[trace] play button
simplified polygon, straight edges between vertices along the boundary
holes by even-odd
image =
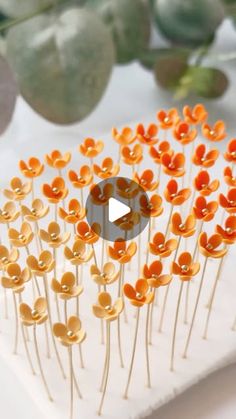
[[[99,224],[101,232],[100,236],[108,241],[114,241],[120,238],[127,240],[133,239],[135,237],[143,231],[149,222],[148,212],[141,211],[140,202],[145,202],[148,208],[149,202],[149,198],[142,186],[129,178],[121,177],[114,177],[102,181],[91,186],[90,192],[86,201],[86,211],[87,221],[92,229],[94,224],[94,223]]]

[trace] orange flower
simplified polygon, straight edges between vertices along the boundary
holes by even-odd
[[[160,126],[163,130],[167,130],[173,127],[179,120],[178,112],[177,109],[174,108],[167,111],[162,110],[157,113],[157,118],[160,124]]]
[[[218,248],[223,242],[222,236],[218,234],[214,234],[208,238],[207,234],[206,232],[202,232],[199,236],[198,242],[199,244],[199,249],[202,255],[206,257],[218,258],[222,258],[227,252],[227,248],[218,249]]]
[[[203,104],[196,104],[193,109],[186,105],[183,109],[183,114],[187,123],[196,125],[199,124],[203,123],[208,117],[208,114]]]
[[[48,226],[48,227],[47,231],[42,229],[39,230],[39,234],[41,239],[42,240],[48,244],[48,246],[55,249],[66,243],[70,238],[70,232],[66,232],[62,234],[61,235],[61,230],[59,224],[55,222],[51,222]]]
[[[109,157],[108,157],[104,159],[102,163],[102,167],[98,166],[100,165],[94,164],[93,167],[94,172],[99,178],[104,179],[108,179],[108,178],[117,176],[120,170],[120,168],[119,164],[114,164],[113,159]]]
[[[97,223],[93,223],[91,226],[91,227],[84,221],[83,221],[77,224],[77,234],[76,239],[82,240],[84,242],[88,244],[92,244],[96,243],[99,239],[100,231],[101,233],[101,228],[99,224]]]
[[[173,150],[171,150],[170,143],[167,141],[161,141],[157,148],[156,148],[153,146],[152,145],[149,149],[149,154],[156,164],[161,164],[163,154],[168,153],[171,155],[173,154]]]
[[[181,121],[174,127],[173,132],[174,137],[180,144],[185,145],[186,145],[194,141],[197,136],[197,131],[196,129],[192,129],[191,131],[190,125],[186,122]]]
[[[170,283],[172,279],[172,275],[162,275],[163,266],[161,261],[157,260],[148,265],[146,263],[143,268],[143,276],[147,281],[149,286],[153,288],[158,288],[162,286],[166,286]]]
[[[109,257],[113,259],[122,264],[127,263],[132,259],[137,250],[137,246],[135,242],[131,242],[127,247],[127,244],[123,239],[118,239],[114,242],[113,247],[109,245],[108,249],[108,253]]]
[[[158,181],[153,181],[154,179],[154,174],[152,170],[151,169],[147,169],[143,171],[143,172],[140,177],[136,171],[133,176],[133,180],[138,184],[146,191],[152,191],[158,188]]]
[[[204,196],[208,196],[212,193],[216,191],[219,187],[220,186],[220,182],[217,180],[210,182],[210,177],[209,173],[205,170],[203,170],[198,173],[194,180],[194,186],[197,191],[202,195]]]
[[[171,232],[177,236],[188,237],[192,236],[195,232],[196,220],[194,216],[192,215],[187,216],[187,217],[184,223],[183,222],[180,214],[178,213],[174,213],[171,220]]]
[[[47,184],[43,184],[42,189],[43,195],[47,198],[50,203],[57,204],[62,200],[66,198],[68,194],[68,189],[66,188],[64,179],[61,177],[57,177],[55,178],[54,178],[51,185]]]
[[[43,163],[42,165],[39,159],[35,157],[31,157],[28,162],[28,165],[25,161],[21,160],[20,160],[19,164],[19,168],[21,172],[25,177],[30,178],[35,178],[39,176],[43,173],[44,167]]]
[[[221,193],[219,196],[219,202],[222,207],[229,213],[236,213],[236,188],[231,188],[228,192],[227,196],[226,196]]]
[[[163,213],[162,200],[161,196],[156,194],[152,195],[149,200],[145,194],[143,194],[140,198],[140,208],[141,214],[145,217],[157,217],[161,215]]]
[[[78,200],[74,199],[71,199],[68,205],[68,211],[67,211],[63,208],[60,207],[58,211],[58,213],[61,219],[65,220],[65,222],[72,224],[76,224],[76,223],[84,218],[86,214],[86,210],[83,208],[81,206]]]
[[[184,169],[185,163],[185,157],[183,153],[178,153],[171,155],[168,153],[164,153],[162,156],[162,162],[164,173],[165,173],[170,176],[175,177],[180,177],[184,175],[185,173],[185,167]]]
[[[71,153],[68,152],[63,155],[59,150],[54,150],[50,153],[52,154],[46,154],[45,156],[45,160],[48,165],[53,168],[60,170],[65,168],[69,163],[71,159]]]
[[[140,215],[139,213],[134,211],[130,211],[128,214],[120,218],[114,222],[116,226],[118,226],[121,230],[126,231],[128,231],[133,230],[133,229],[136,225],[140,223]]]
[[[121,155],[124,162],[125,163],[129,165],[132,165],[137,164],[141,162],[143,158],[143,150],[140,144],[135,144],[132,150],[129,146],[123,146],[121,150]]]
[[[116,186],[117,190],[116,191],[118,195],[126,199],[130,199],[135,198],[140,191],[139,185],[131,180],[129,182],[126,178],[120,177],[117,179]]]
[[[175,179],[171,179],[168,183],[164,191],[164,195],[167,202],[171,203],[173,205],[181,205],[189,198],[191,194],[191,190],[190,188],[186,188],[179,191],[178,190],[178,184]]]
[[[225,227],[224,228],[219,225],[216,226],[216,233],[221,235],[223,242],[228,245],[234,244],[236,241],[236,216],[232,215],[231,215],[226,219],[225,223]]]
[[[196,219],[202,220],[203,222],[207,222],[211,221],[214,217],[216,212],[218,209],[218,204],[216,201],[212,201],[208,203],[207,202],[204,196],[199,196],[195,201],[193,208],[193,213]]]
[[[28,246],[32,241],[34,237],[34,234],[31,227],[29,223],[25,222],[23,222],[21,226],[20,232],[15,229],[11,228],[8,231],[8,235],[10,242],[13,246],[18,248]]]
[[[80,168],[79,174],[78,175],[75,171],[71,170],[68,173],[68,177],[70,181],[75,188],[79,188],[79,189],[83,188],[91,183],[93,179],[93,175],[91,170],[89,166],[88,166],[85,165]]]
[[[10,185],[11,189],[5,189],[3,192],[5,196],[9,199],[13,201],[21,201],[25,199],[27,195],[31,192],[32,188],[32,181],[23,184],[20,178],[16,177],[15,177],[11,179]]]
[[[124,303],[122,298],[118,298],[114,303],[113,305],[112,300],[112,299],[110,294],[106,292],[100,292],[98,296],[98,304],[94,305],[93,306],[93,312],[96,317],[99,318],[103,319],[110,322],[116,320],[123,310],[124,306]]]
[[[120,134],[116,128],[113,128],[112,130],[112,134],[113,138],[118,144],[123,145],[127,145],[133,143],[135,140],[135,136],[133,133],[132,129],[128,127],[124,127],[121,131]]]
[[[174,275],[178,275],[182,281],[190,281],[193,276],[197,275],[200,269],[200,263],[195,263],[193,262],[191,254],[188,252],[183,252],[178,258],[178,263],[174,262],[172,262],[171,271]]]
[[[145,144],[151,146],[152,146],[158,142],[157,133],[158,135],[158,129],[157,125],[153,124],[150,124],[146,130],[143,124],[138,124],[137,128],[136,129],[136,136],[139,141],[143,144]]]
[[[223,140],[226,136],[225,127],[225,125],[223,121],[217,121],[213,127],[209,125],[206,123],[202,125],[202,133],[205,138],[211,141],[216,142]]]
[[[136,307],[141,307],[145,304],[149,304],[153,302],[154,298],[154,294],[153,292],[149,292],[149,287],[148,282],[144,279],[139,279],[136,283],[134,287],[133,286],[129,284],[125,284],[123,287],[124,294],[130,301],[130,303]]]
[[[83,143],[79,146],[79,150],[81,154],[85,156],[85,157],[92,158],[92,159],[102,152],[104,145],[102,141],[100,140],[96,142],[94,139],[90,138],[86,138]]]
[[[22,211],[22,216],[23,214],[25,220],[29,222],[36,222],[40,219],[44,218],[48,213],[49,211],[49,206],[44,206],[43,202],[39,199],[35,199],[32,203],[32,207],[31,209],[26,206],[22,205],[21,209]]]
[[[158,232],[153,236],[153,241],[149,243],[149,248],[151,253],[155,255],[157,255],[161,258],[169,257],[174,250],[176,250],[177,246],[177,240],[173,239],[168,239],[170,240],[165,241],[165,237],[163,233],[159,232]]]
[[[71,250],[69,247],[65,246],[64,251],[64,255],[67,260],[73,265],[80,265],[87,262],[92,258],[93,254],[93,250],[91,248],[86,254],[86,244],[81,240],[76,240],[73,245]]]
[[[101,271],[96,265],[92,265],[90,269],[90,273],[93,280],[99,285],[109,285],[115,282],[118,278],[120,273],[115,271],[115,266],[112,262],[109,262],[105,263]]]
[[[25,283],[29,281],[31,277],[31,273],[29,269],[25,267],[22,271],[20,267],[17,263],[11,263],[7,266],[6,273],[7,271],[7,276],[2,276],[1,281],[1,283],[4,288],[11,289],[15,293],[20,293],[24,290],[25,284]]]
[[[66,325],[62,323],[55,323],[53,326],[53,332],[63,346],[69,347],[75,344],[80,344],[84,341],[86,337],[86,333],[85,332],[81,327],[81,322],[79,318],[75,316],[71,316],[68,320],[66,324]]]
[[[8,250],[5,246],[1,245],[0,246],[0,270],[3,271],[5,270],[7,266],[11,263],[15,263],[18,260],[19,256],[19,250],[15,248],[13,248],[10,250]]]
[[[51,286],[52,290],[57,294],[58,294],[61,299],[66,300],[77,297],[83,292],[83,287],[79,285],[76,285],[76,280],[75,275],[71,272],[65,272],[62,277],[60,281],[59,281],[54,278],[52,279]]]
[[[34,308],[32,309],[26,304],[25,303],[21,303],[19,309],[20,313],[20,317],[23,324],[28,327],[32,326],[35,324],[39,325],[44,323],[48,318],[47,311],[47,303],[45,298],[41,297],[38,297],[34,303]]]
[[[224,157],[226,161],[236,163],[236,137],[229,142],[227,146],[227,150],[224,154]]]
[[[55,261],[50,251],[42,251],[40,254],[38,259],[34,256],[32,255],[28,256],[27,260],[27,264],[31,271],[37,276],[42,277],[53,270],[55,265]]]
[[[197,166],[202,166],[208,168],[212,167],[215,163],[219,156],[219,150],[215,149],[213,149],[209,151],[206,153],[206,148],[205,144],[201,144],[196,147],[193,157],[192,155],[192,162]]]
[[[232,170],[230,167],[226,167],[224,170],[224,179],[227,185],[231,187],[236,187],[236,177],[234,177]]]
[[[2,209],[0,209],[0,223],[3,224],[7,224],[11,222],[14,222],[19,217],[20,213],[21,212],[17,210],[16,207],[15,203],[10,201],[6,203],[5,203]]]
[[[101,187],[97,184],[92,185],[90,189],[90,193],[92,200],[95,205],[106,205],[111,197],[113,192],[113,185],[110,183],[106,183],[103,188],[103,190],[101,190]]]

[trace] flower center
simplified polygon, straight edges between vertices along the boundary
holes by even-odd
[[[76,211],[75,210],[71,210],[70,212],[69,210],[69,215],[76,215]]]
[[[186,228],[185,224],[183,223],[182,222],[179,226],[179,230],[182,231],[184,231]]]
[[[93,147],[91,146],[90,145],[87,149],[89,152],[93,150]]]
[[[165,246],[162,242],[162,244],[159,244],[158,247],[159,251],[161,252],[165,250]]]
[[[37,310],[35,309],[31,311],[31,314],[33,319],[37,319],[39,316],[39,314]]]
[[[42,267],[42,270],[45,266],[45,264],[41,259],[38,264],[41,269]]]
[[[67,336],[71,339],[73,339],[75,335],[74,335],[73,331],[69,330],[67,333]]]
[[[236,201],[232,200],[229,201],[229,202],[231,206],[236,206]]]
[[[170,195],[170,199],[171,197],[172,199],[176,197],[177,195],[178,194],[174,193]]]
[[[151,278],[157,279],[158,277],[158,275],[157,274],[153,274],[152,273]]]
[[[120,250],[119,249],[118,254],[122,256],[123,254],[124,256],[125,252],[124,250]]]
[[[73,253],[74,257],[78,258],[76,257],[80,257],[81,254],[79,254],[81,253],[76,251]]]
[[[184,264],[185,265],[181,265],[181,272],[185,273],[189,271],[189,269],[188,265]]]
[[[53,187],[52,191],[56,196],[59,192],[59,191],[57,187]]]
[[[19,188],[15,188],[14,191],[18,196],[21,192],[21,189]]]
[[[51,235],[50,236],[52,241],[56,241],[58,239],[58,235],[55,233],[51,233]]]
[[[37,212],[35,208],[32,208],[31,211],[32,215],[36,216],[37,214]]]
[[[3,257],[2,256],[1,261],[4,265],[8,264],[8,258],[7,257]]]
[[[226,228],[226,232],[228,235],[232,235],[233,233],[233,229],[229,227]]]
[[[15,275],[15,276],[12,277],[12,279],[14,283],[18,283],[20,279],[19,277]]]
[[[129,153],[131,157],[134,157],[135,155],[134,151],[130,151],[130,153]]]
[[[170,122],[169,116],[168,118],[167,115],[164,119],[164,123],[167,124]]]
[[[66,293],[69,291],[69,287],[66,285],[62,285],[62,290]]]
[[[84,237],[88,238],[91,237],[91,232],[87,231],[84,235]]]
[[[111,305],[107,305],[105,308],[105,310],[109,313],[111,313],[113,308],[112,307]]]
[[[231,156],[234,158],[236,158],[236,150],[232,152],[231,151]]]
[[[19,240],[23,242],[27,241],[26,240],[26,239],[25,235],[21,234],[19,236]]]
[[[204,157],[202,157],[201,160],[202,163],[205,162],[206,158]]]
[[[208,243],[206,246],[206,249],[209,250],[213,250],[213,248],[212,244]]]
[[[143,298],[142,294],[138,292],[136,294],[136,298],[139,300]]]
[[[214,130],[210,130],[209,134],[210,134],[211,137],[214,137],[216,133],[215,132]]]
[[[203,208],[202,211],[202,213],[204,216],[208,214],[208,212],[209,212],[207,208]]]
[[[175,168],[175,164],[172,162],[171,162],[168,167],[169,169],[174,170]]]
[[[6,219],[10,218],[10,216],[8,212],[4,210],[2,212],[1,210],[1,215]]]
[[[107,167],[103,167],[102,170],[103,174],[104,173],[108,171],[108,168]]]

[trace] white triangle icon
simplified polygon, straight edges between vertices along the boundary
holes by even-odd
[[[110,198],[108,202],[108,216],[109,222],[114,222],[124,216],[130,213],[131,212],[131,208],[120,201],[114,198]]]

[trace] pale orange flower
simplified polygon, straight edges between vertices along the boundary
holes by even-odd
[[[62,245],[66,243],[70,238],[70,232],[61,233],[61,229],[59,224],[58,223],[53,221],[48,226],[48,227],[47,231],[42,229],[39,230],[39,234],[41,239],[42,240],[49,245],[48,246],[54,249],[58,248]]]
[[[161,215],[163,213],[162,200],[161,196],[157,194],[152,195],[149,199],[147,197],[144,193],[140,198],[140,208],[141,214],[145,217],[157,217]]]
[[[154,174],[152,170],[151,169],[148,169],[144,170],[140,177],[136,171],[133,176],[133,180],[142,187],[143,190],[148,191],[152,191],[158,188],[158,181],[154,181]]]
[[[128,145],[134,142],[135,140],[135,136],[132,129],[128,127],[124,127],[120,132],[115,128],[112,129],[112,135],[114,140],[120,145]]]
[[[51,184],[52,185],[47,184],[43,184],[42,189],[43,195],[47,198],[50,203],[57,204],[66,198],[68,194],[68,189],[66,188],[64,179],[61,177],[57,177],[55,178],[54,178]]]
[[[167,141],[161,141],[157,147],[151,146],[149,149],[149,153],[151,157],[156,164],[161,164],[163,154],[168,153],[172,156],[174,152],[173,151],[171,148],[170,143]]]
[[[162,164],[164,172],[165,173],[170,176],[175,177],[182,177],[185,173],[185,157],[183,153],[178,153],[171,155],[168,153],[164,153],[162,156]]]
[[[98,304],[94,305],[93,306],[93,314],[98,318],[103,319],[110,322],[116,320],[122,312],[124,307],[124,303],[122,298],[118,298],[113,304],[112,302],[112,298],[110,294],[106,292],[100,292],[98,296]]]
[[[194,153],[192,157],[192,161],[196,166],[200,166],[208,168],[212,167],[215,163],[219,156],[219,150],[215,149],[211,149],[210,151],[206,152],[206,148],[205,144],[201,144],[197,146]]]
[[[31,227],[29,223],[25,222],[23,222],[21,226],[20,231],[18,231],[15,229],[11,228],[8,230],[8,234],[9,240],[12,245],[13,246],[18,248],[28,246],[32,241],[34,237],[34,234]]]
[[[45,298],[41,297],[40,297],[35,300],[33,309],[28,305],[24,303],[21,303],[19,307],[20,317],[23,324],[28,327],[32,326],[36,324],[39,325],[45,323],[48,318],[47,309],[47,303]]]
[[[24,219],[29,222],[36,222],[40,219],[44,218],[48,213],[49,211],[49,206],[45,206],[42,200],[38,199],[34,199],[32,203],[32,206],[33,207],[29,208],[26,206],[22,205],[21,209]]]
[[[234,244],[236,241],[236,216],[232,215],[230,215],[225,221],[225,226],[223,227],[219,225],[216,226],[216,233],[221,235],[223,242],[228,245]]]
[[[106,205],[111,197],[112,197],[113,191],[113,185],[110,183],[106,183],[103,188],[103,191],[98,183],[91,186],[90,191],[90,195],[94,204],[97,205]]]
[[[169,257],[174,250],[176,250],[177,246],[177,240],[175,239],[170,239],[166,241],[165,238],[164,234],[160,232],[157,232],[154,236],[152,240],[153,241],[149,243],[149,248],[151,253],[155,255],[157,255],[161,258]]]
[[[210,125],[206,123],[202,125],[202,133],[205,138],[213,142],[218,142],[224,139],[226,136],[227,135],[225,131],[225,123],[222,121],[218,121],[213,125],[215,126],[210,126]]]
[[[120,170],[120,168],[119,164],[114,164],[113,159],[109,157],[108,157],[103,160],[101,168],[99,165],[95,164],[93,166],[94,173],[100,178],[103,179],[108,179],[108,178],[117,176]]]
[[[97,141],[91,138],[86,138],[82,144],[80,146],[79,144],[79,149],[80,153],[86,157],[94,159],[93,158],[95,157],[103,151],[104,145],[102,141],[101,140]]]
[[[229,162],[236,163],[236,138],[235,138],[230,141],[229,142],[227,146],[227,150],[224,154],[224,156],[225,160]]]
[[[203,123],[208,118],[208,114],[203,104],[197,104],[191,109],[188,105],[184,106],[183,110],[183,114],[187,123],[195,125]]]
[[[0,270],[3,271],[6,269],[9,264],[17,262],[17,261],[19,257],[19,250],[15,248],[8,250],[6,246],[0,245]]]
[[[151,288],[158,288],[160,287],[169,285],[172,280],[172,276],[170,275],[162,274],[163,266],[162,262],[158,260],[153,261],[149,266],[146,264],[144,265],[142,274],[144,279],[147,280],[148,284]]]
[[[191,280],[193,276],[197,275],[200,269],[200,263],[196,262],[197,263],[194,263],[191,255],[189,252],[183,252],[178,258],[178,263],[174,262],[172,262],[171,270],[172,274],[177,275],[178,275],[181,280],[184,281],[189,281]]]
[[[84,242],[88,244],[92,244],[96,243],[99,239],[101,228],[99,224],[98,223],[94,223],[90,226],[84,221],[77,223],[77,232],[76,239],[82,240]]]
[[[224,179],[226,183],[229,187],[234,187],[235,189],[236,185],[236,178],[233,174],[232,170],[229,166],[224,169]]]
[[[182,221],[182,219],[181,215],[177,212],[172,215],[171,224],[171,232],[175,235],[177,236],[188,237],[192,236],[195,232],[196,220],[194,216],[192,215],[187,216],[185,222]]]
[[[200,196],[195,200],[195,202],[193,206],[193,215],[194,215],[196,219],[201,220],[204,222],[208,222],[212,220],[214,217],[218,209],[218,203],[215,201],[207,202],[205,198],[206,197]]]
[[[53,326],[53,332],[54,334],[58,339],[63,346],[69,347],[75,344],[80,344],[84,341],[86,337],[86,333],[85,332],[82,328],[81,322],[79,318],[75,316],[70,316],[66,324],[60,323],[55,323]]]
[[[208,196],[214,192],[217,191],[220,185],[220,183],[217,179],[212,181],[211,183],[210,178],[210,176],[208,172],[209,171],[203,170],[198,173],[194,180],[194,186],[197,191],[202,195],[204,196]]]
[[[124,284],[123,288],[124,294],[130,301],[130,303],[136,307],[141,307],[146,304],[150,304],[153,302],[154,298],[154,293],[151,291],[149,291],[149,287],[148,282],[144,279],[139,279],[136,283],[134,287],[130,284]]]
[[[91,248],[87,253],[86,249],[86,245],[83,241],[78,239],[74,243],[72,247],[72,249],[66,246],[65,245],[64,251],[64,255],[67,260],[73,265],[80,265],[87,262],[92,258],[93,254],[93,250]]]
[[[117,179],[116,186],[117,190],[116,191],[118,195],[126,199],[130,199],[135,198],[140,191],[139,185],[131,180],[129,182],[126,178],[120,177]]]
[[[30,181],[26,183],[22,183],[21,179],[17,177],[13,177],[10,183],[10,185],[11,189],[4,189],[3,194],[9,199],[13,201],[23,201],[30,192],[31,192],[32,188],[32,181]]]
[[[14,202],[8,201],[10,202],[5,203],[2,209],[0,209],[0,223],[3,224],[7,224],[16,221],[20,215],[20,211],[17,210]]]
[[[229,213],[236,213],[236,188],[232,188],[228,191],[227,196],[226,196],[221,193],[219,196],[219,204]]]
[[[140,144],[135,144],[132,150],[129,146],[123,146],[121,150],[121,155],[124,162],[125,163],[128,165],[133,165],[137,164],[141,162],[143,158],[143,150]]]
[[[114,242],[113,247],[109,245],[108,249],[108,253],[109,257],[118,262],[122,264],[130,262],[130,261],[136,252],[137,250],[137,246],[135,242],[131,242],[128,246],[125,241],[121,239],[118,239]]]
[[[171,203],[173,205],[181,205],[188,200],[191,194],[191,189],[189,188],[185,188],[181,190],[178,191],[178,184],[176,180],[172,179],[168,182],[168,183],[164,191],[164,195],[167,202]]]
[[[76,280],[75,275],[71,272],[64,272],[59,282],[57,279],[53,278],[51,284],[51,288],[61,299],[66,300],[77,297],[83,292],[83,287],[79,285],[76,285]]]
[[[84,218],[86,214],[86,210],[85,209],[81,207],[80,202],[76,199],[71,199],[69,202],[68,206],[68,210],[65,210],[65,209],[61,207],[58,209],[58,216],[66,222],[71,224],[75,224],[80,221]]]
[[[206,257],[218,258],[222,258],[227,252],[227,248],[224,248],[218,249],[219,247],[223,242],[221,235],[217,234],[213,234],[208,238],[207,234],[206,232],[202,232],[199,236],[198,242],[199,244],[199,249],[202,255]]]
[[[157,136],[158,132],[158,128],[156,124],[151,124],[145,129],[144,125],[140,123],[137,127],[136,130],[136,136],[139,141],[143,144],[145,144],[151,146],[152,146],[158,142],[158,138]]]
[[[134,211],[130,211],[128,214],[120,218],[114,222],[116,226],[118,226],[121,230],[125,231],[129,231],[133,229],[140,221],[140,215],[139,213]]]
[[[38,259],[34,256],[33,255],[29,255],[27,259],[27,264],[33,274],[40,277],[44,277],[45,275],[53,270],[55,266],[55,260],[54,260],[51,252],[46,250],[41,252]]]
[[[185,145],[186,145],[194,141],[197,136],[197,130],[195,129],[191,129],[190,125],[186,122],[180,121],[173,129],[173,135],[174,137],[180,144]]]
[[[46,154],[45,156],[45,160],[48,165],[53,168],[60,170],[65,168],[69,163],[71,159],[71,154],[70,152],[66,152],[64,155],[58,150],[54,150],[50,153],[52,154]]]
[[[35,178],[39,176],[43,173],[44,169],[44,165],[42,164],[38,158],[34,157],[30,157],[27,164],[25,161],[21,160],[20,160],[19,164],[19,168],[21,172],[25,177],[30,178]]]
[[[177,109],[174,108],[167,111],[161,110],[157,113],[157,118],[160,124],[160,126],[163,130],[167,130],[171,128],[177,124],[179,120],[178,112]]]
[[[68,173],[68,177],[70,181],[75,188],[77,188],[81,189],[91,184],[93,177],[92,171],[89,166],[85,165],[80,168],[79,173],[75,172],[76,171],[70,170]]]
[[[15,293],[20,293],[24,290],[25,286],[25,282],[26,284],[31,278],[31,273],[29,269],[24,267],[23,271],[20,266],[16,263],[11,263],[7,266],[6,273],[6,277],[4,274],[1,279],[1,283],[4,288],[10,289]]]
[[[90,273],[93,280],[100,286],[109,285],[115,282],[118,278],[120,274],[119,271],[115,271],[115,265],[111,262],[106,262],[101,270],[95,265],[92,265],[90,269]]]

